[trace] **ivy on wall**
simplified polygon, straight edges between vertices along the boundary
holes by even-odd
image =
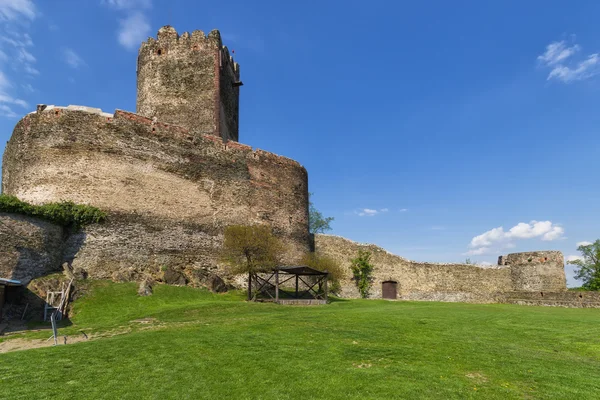
[[[37,217],[62,226],[80,228],[87,225],[103,222],[106,218],[106,213],[97,208],[92,206],[76,204],[72,202],[68,201],[57,203],[48,203],[40,206],[27,203],[18,199],[17,197],[0,194],[0,212],[11,213]]]

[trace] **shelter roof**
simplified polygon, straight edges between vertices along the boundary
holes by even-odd
[[[328,272],[319,271],[310,267],[306,266],[281,266],[276,268],[273,270],[296,275],[328,275]]]

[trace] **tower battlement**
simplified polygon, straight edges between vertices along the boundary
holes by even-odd
[[[181,126],[197,134],[210,134],[221,137],[225,141],[231,140],[238,141],[239,135],[239,89],[241,85],[239,64],[234,61],[227,47],[223,46],[219,30],[213,30],[206,35],[203,31],[197,30],[191,33],[185,32],[180,35],[172,26],[165,26],[159,29],[156,38],[150,38],[141,45],[138,56],[137,77],[137,113],[150,118]]]

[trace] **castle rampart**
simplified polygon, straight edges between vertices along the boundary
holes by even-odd
[[[3,160],[3,192],[35,204],[66,200],[93,205],[109,212],[108,222],[103,225],[90,226],[69,245],[73,266],[85,268],[93,276],[106,278],[125,268],[135,267],[136,273],[165,266],[215,269],[218,264],[218,252],[224,227],[233,224],[267,223],[290,245],[289,260],[293,261],[308,249],[308,186],[306,170],[296,161],[234,142],[223,143],[221,139],[211,135],[192,134],[188,129],[163,123],[135,114],[118,110],[113,115],[74,107],[64,108],[48,106],[26,116],[18,123],[6,149]]]
[[[366,250],[372,252],[372,262],[375,267],[371,298],[382,298],[382,282],[387,281],[397,281],[398,299],[411,300],[459,301],[476,302],[497,302],[506,300],[505,293],[524,291],[566,291],[566,286],[562,253],[554,251],[510,254],[500,259],[509,261],[501,265],[484,267],[470,264],[452,264],[416,262],[394,255],[375,245],[356,243],[344,238],[330,235],[316,235],[315,240],[316,251],[338,260],[346,271],[346,277],[342,283],[342,297],[358,297],[358,292],[352,278],[350,267],[352,258],[356,257],[358,250]],[[535,256],[537,261],[528,261]]]

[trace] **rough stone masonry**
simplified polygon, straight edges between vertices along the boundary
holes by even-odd
[[[223,288],[223,280],[237,286],[236,277],[229,276],[217,260],[225,226],[232,224],[268,224],[289,246],[286,262],[295,263],[311,246],[308,225],[308,179],[306,170],[296,161],[238,143],[239,135],[239,116],[240,68],[223,45],[218,31],[178,34],[174,28],[167,26],[160,29],[156,39],[150,38],[140,46],[137,69],[137,113],[122,111],[107,113],[95,108],[79,106],[62,107],[41,105],[18,122],[3,155],[2,192],[34,204],[69,200],[98,207],[109,213],[107,222],[73,232],[36,219],[0,213],[0,274],[26,281],[62,268],[63,262],[78,275],[117,280],[143,280],[151,276],[170,283]],[[341,295],[348,297],[358,296],[349,271],[349,264],[359,248],[367,248],[374,253],[375,275],[373,297],[381,297],[381,281],[397,280],[399,297],[405,299],[485,302],[501,301],[503,292],[565,291],[564,260],[559,252],[529,253],[505,257],[497,268],[484,268],[474,265],[417,263],[390,254],[375,246],[358,244],[339,237],[316,235],[316,249],[339,260],[347,270],[347,279],[343,279]]]

